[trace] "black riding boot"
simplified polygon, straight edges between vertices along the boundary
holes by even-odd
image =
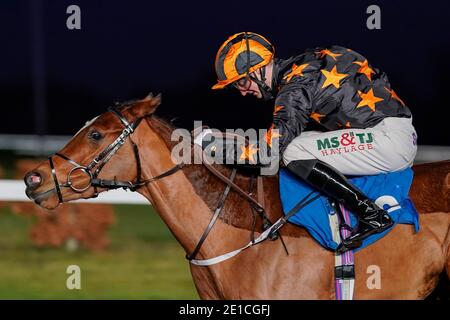
[[[292,172],[320,191],[342,204],[348,209],[357,215],[359,220],[357,230],[354,230],[351,235],[340,244],[336,251],[340,253],[361,246],[362,240],[375,233],[381,233],[393,225],[393,221],[385,210],[380,208],[357,188],[348,181],[345,176],[329,165],[319,160],[297,160],[289,163],[287,167]]]

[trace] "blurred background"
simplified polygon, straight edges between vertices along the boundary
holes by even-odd
[[[62,206],[55,212],[46,212],[23,200],[23,186],[18,180],[42,158],[62,147],[86,121],[103,112],[114,102],[144,97],[150,91],[163,94],[163,102],[157,113],[180,127],[192,129],[194,119],[215,128],[266,128],[270,125],[273,106],[250,97],[241,97],[234,90],[212,92],[209,88],[215,83],[214,60],[217,49],[228,36],[239,31],[253,31],[265,36],[275,45],[277,57],[287,58],[308,48],[338,44],[362,53],[374,66],[386,72],[395,91],[412,110],[419,139],[417,162],[450,159],[450,141],[448,133],[448,92],[450,77],[449,2],[432,0],[423,3],[404,1],[281,1],[266,3],[262,1],[217,1],[207,4],[189,1],[172,2],[168,1],[6,0],[0,2],[0,96],[1,100],[0,157],[0,298],[74,298],[197,299],[197,295],[182,250],[150,205],[125,199],[120,203],[80,203]],[[66,269],[69,264],[78,264],[82,270],[82,290],[66,290]],[[381,8],[381,30],[368,30],[366,8],[374,3]],[[70,5],[77,5],[81,11],[81,30],[69,30],[65,23],[70,15],[66,11]]]

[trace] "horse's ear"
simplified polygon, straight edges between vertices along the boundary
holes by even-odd
[[[161,104],[161,94],[156,95],[158,96],[154,96],[152,95],[154,94],[150,93],[143,99],[138,101],[133,105],[128,108],[128,111],[136,117],[139,118],[145,117],[150,115],[154,113],[159,105]]]

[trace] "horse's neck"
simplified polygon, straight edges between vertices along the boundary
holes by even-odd
[[[152,202],[153,205],[174,235],[187,252],[191,252],[199,239],[203,231],[207,226],[211,217],[211,210],[195,189],[201,187],[193,185],[184,172],[181,170],[169,176],[149,184],[139,192]],[[140,141],[135,141],[139,146],[139,150],[142,161],[142,170],[143,178],[146,179],[156,176],[166,171],[176,164],[172,162],[170,149],[162,137],[154,132],[148,125],[139,127],[139,133]],[[228,233],[229,236],[238,231],[222,222],[218,221],[211,234],[203,246],[199,256],[214,254],[223,250],[221,238],[224,233]]]

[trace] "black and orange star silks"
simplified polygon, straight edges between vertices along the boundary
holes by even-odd
[[[332,84],[336,89],[340,88],[340,81],[349,75],[347,74],[342,74],[337,71],[337,67],[335,66],[334,66],[331,71],[324,70],[320,70],[325,77],[326,78],[321,88],[325,88]]]
[[[327,49],[324,49],[315,53],[321,53],[320,58],[322,58],[327,55],[334,59],[335,61],[336,59],[336,57],[340,56],[343,54],[338,54],[334,53],[331,51]]]
[[[360,73],[365,74],[369,81],[373,80],[371,78],[371,76],[376,72],[371,68],[369,66],[367,58],[366,60],[362,62],[356,61],[352,63],[356,64],[360,66],[360,69],[356,72]]]
[[[254,156],[257,152],[258,150],[259,149],[254,147],[254,144],[250,144],[246,147],[247,146],[241,146],[241,151],[240,160],[244,160],[244,162],[247,158],[251,163],[256,163],[256,159],[255,161]]]
[[[275,116],[278,112],[279,111],[283,109],[285,107],[278,105],[274,107],[273,115]]]
[[[310,116],[310,118],[314,119],[316,122],[321,123],[321,118],[325,117],[325,115],[314,112],[312,112]]]
[[[383,101],[384,99],[375,96],[372,89],[371,89],[366,93],[364,93],[360,91],[358,91],[358,93],[362,100],[360,101],[356,107],[357,108],[367,106],[374,112],[375,112],[376,106],[375,106],[377,102]]]
[[[281,133],[280,135],[278,131],[273,131],[274,127],[274,124],[272,124],[268,131],[266,133],[264,138],[268,146],[272,148],[272,143],[273,139],[280,137],[281,137]]]
[[[339,128],[345,127],[346,128],[351,128],[351,125],[349,121],[348,120],[345,124],[345,125],[340,124],[342,123],[336,122],[336,123]]]
[[[310,64],[305,64],[297,65],[294,63],[290,72],[285,76],[282,78],[288,80],[285,82],[289,82],[293,76],[303,76],[303,70]]]
[[[391,98],[398,100],[404,107],[405,105],[405,104],[394,91],[393,89],[391,90],[390,90],[386,87],[384,88],[391,94]]]

